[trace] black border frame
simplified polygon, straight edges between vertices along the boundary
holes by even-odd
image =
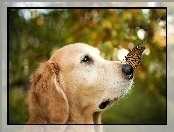
[[[9,70],[9,38],[8,40],[9,36],[9,10],[14,9],[166,9],[166,124],[62,124],[65,125],[167,125],[167,7],[7,7],[7,125],[63,125],[61,124],[10,124],[9,121],[9,104],[10,106],[9,99],[9,73],[10,75]]]

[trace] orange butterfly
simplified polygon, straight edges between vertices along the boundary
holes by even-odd
[[[145,45],[144,47],[143,43],[139,45],[138,45],[131,50],[127,55],[128,56],[125,56],[126,63],[128,63],[130,65],[135,69],[136,68],[140,65],[141,61],[141,56],[144,50],[145,50]]]

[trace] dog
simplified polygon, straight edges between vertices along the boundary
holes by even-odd
[[[101,116],[102,112],[109,108],[114,102],[128,93],[131,88],[132,83],[133,79],[133,69],[130,65],[121,63],[117,61],[109,61],[102,58],[98,49],[83,43],[74,43],[76,44],[71,44],[59,49],[53,54],[49,60],[41,64],[38,68],[32,75],[30,79],[31,85],[28,95],[29,113],[29,117],[28,124],[101,124]],[[80,131],[103,131],[99,128],[95,128],[93,125],[88,129],[84,128],[84,129]],[[68,130],[64,125],[62,131]]]

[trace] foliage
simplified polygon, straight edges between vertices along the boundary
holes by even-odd
[[[135,69],[134,80],[134,86],[132,92],[118,102],[111,108],[103,114],[102,121],[103,123],[124,124],[166,124],[166,44],[166,36],[160,33],[166,33],[166,9],[152,9],[148,10],[134,9],[62,9],[48,10],[44,13],[40,13],[41,10],[15,9],[9,9],[8,15],[9,15],[8,23],[9,30],[8,34],[9,60],[9,106],[9,123],[26,123],[27,119],[27,106],[25,106],[26,91],[28,90],[29,86],[28,80],[33,71],[37,68],[38,63],[48,60],[51,55],[55,50],[64,46],[65,45],[77,42],[83,42],[99,48],[101,50],[101,54],[105,59],[114,60],[119,60],[116,54],[119,49],[124,48],[129,49],[128,47],[130,43],[134,43],[136,45],[144,42],[146,47],[145,53],[142,57],[142,62],[139,68]],[[145,38],[141,39],[138,35],[138,31],[141,30],[145,32]],[[32,17],[27,19],[26,19],[24,14],[28,11]],[[22,91],[22,95],[17,93]]]

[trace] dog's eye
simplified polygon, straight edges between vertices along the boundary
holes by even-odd
[[[81,62],[83,63],[84,62],[90,64],[92,60],[91,59],[90,57],[86,55],[87,56],[84,56]]]

